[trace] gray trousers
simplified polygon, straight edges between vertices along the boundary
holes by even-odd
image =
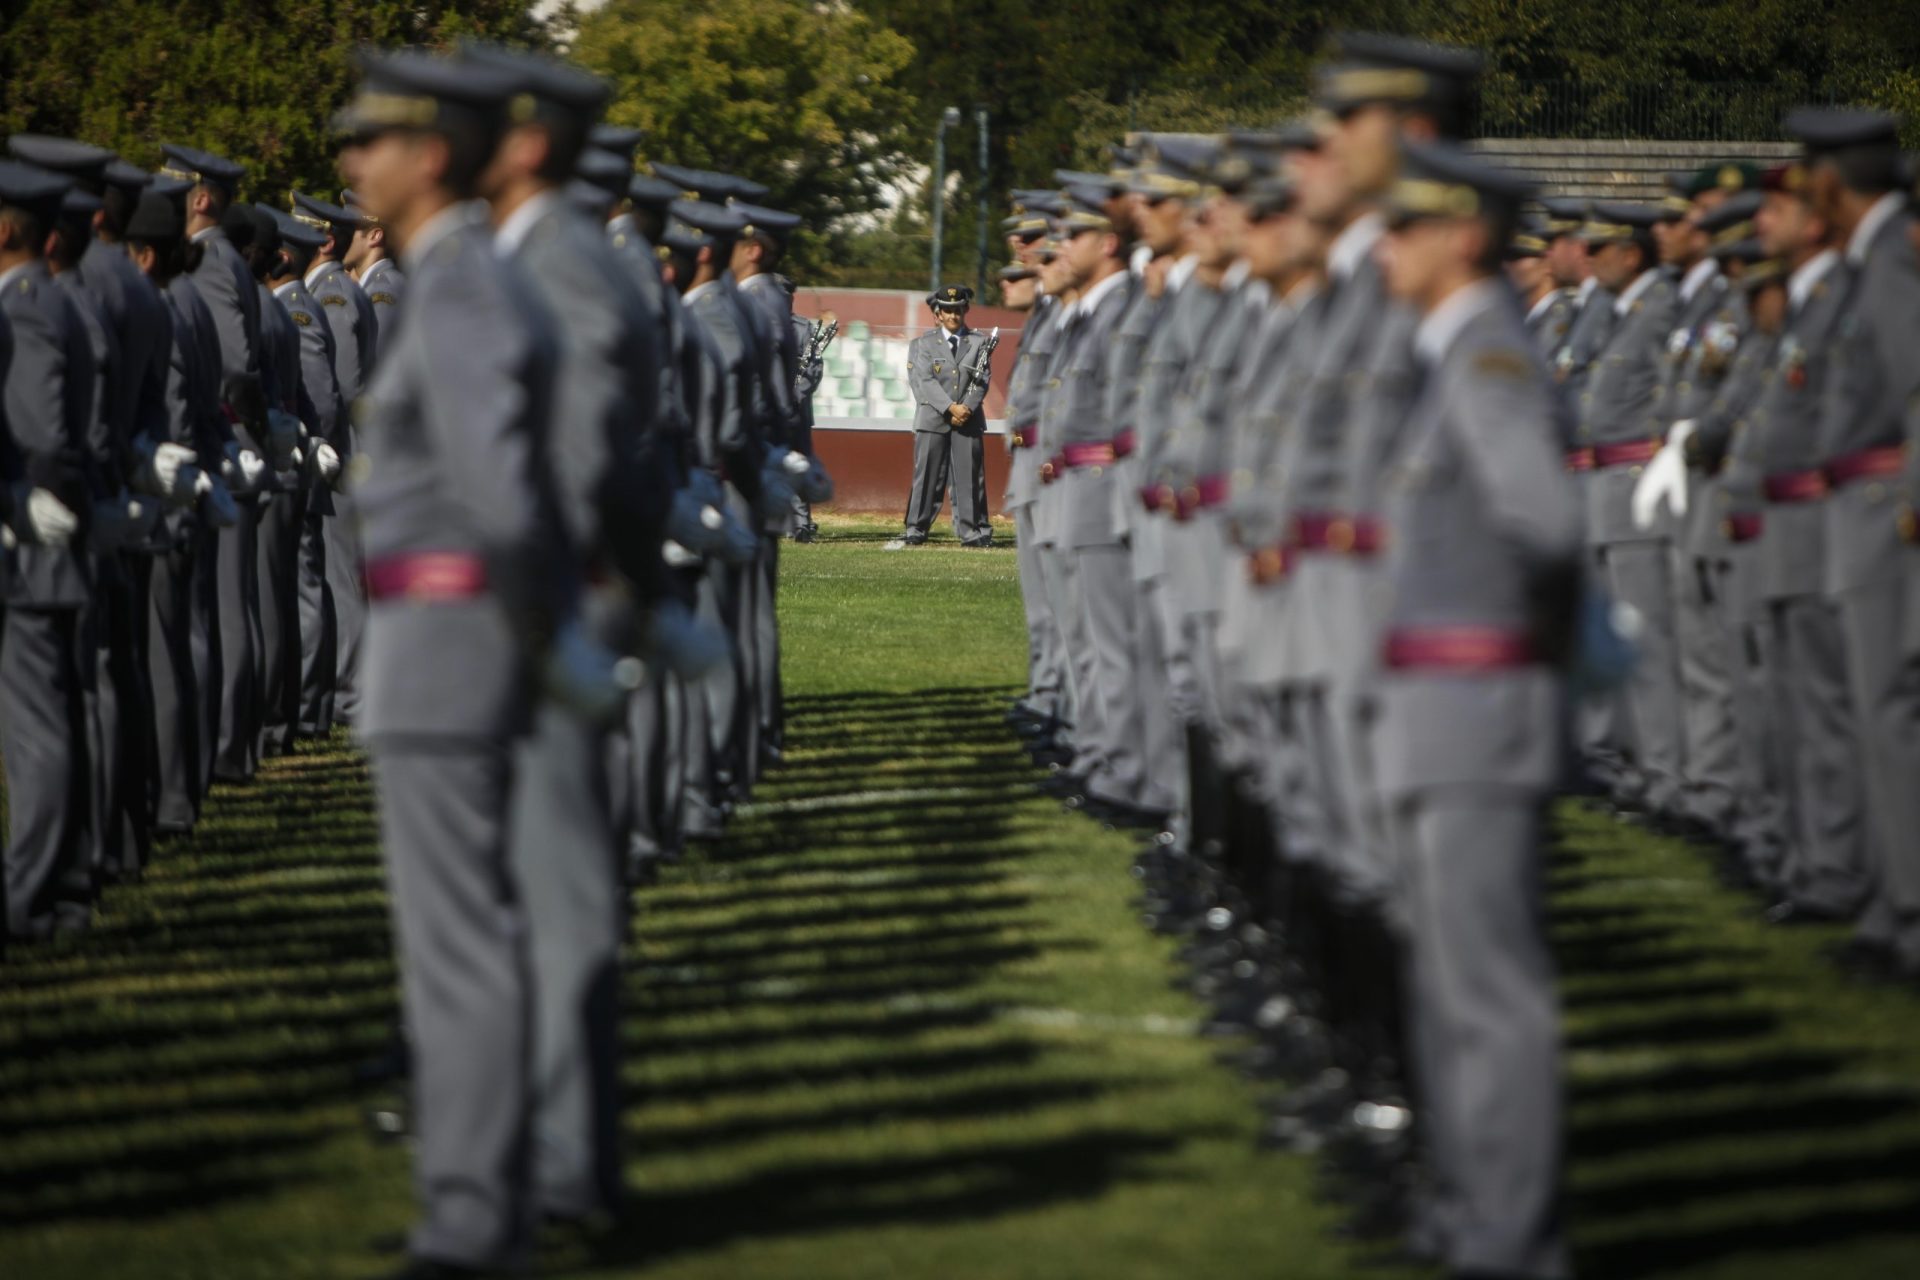
[[[1167,625],[1169,608],[1164,582],[1157,580],[1135,581],[1137,596],[1133,612],[1133,641],[1134,701],[1140,716],[1142,764],[1139,804],[1148,809],[1169,813],[1185,809],[1187,787],[1187,719],[1173,693],[1176,663],[1184,664],[1185,635]],[[1184,692],[1190,691],[1191,672],[1182,665],[1179,672]]]
[[[1677,801],[1683,770],[1683,728],[1676,647],[1670,543],[1651,540],[1607,545],[1600,550],[1607,585],[1616,601],[1629,605],[1640,614],[1644,627],[1639,642],[1639,658],[1624,688],[1626,742],[1645,783],[1644,802],[1655,811],[1668,811]]]
[[[970,428],[946,432],[918,431],[914,433],[913,481],[905,521],[906,530],[925,535],[938,515],[951,483],[955,535],[963,542],[981,541],[991,536],[986,494],[983,437],[978,430]]]
[[[1900,643],[1905,586],[1897,578],[1836,596],[1851,694],[1862,752],[1859,766],[1864,779],[1877,910],[1870,913],[1875,923],[1896,932],[1903,951],[1913,945],[1915,961],[1920,961],[1920,835],[1920,694],[1920,663],[1903,660]]]
[[[1848,693],[1846,661],[1839,617],[1825,596],[1804,596],[1774,600],[1769,611],[1779,660],[1772,674],[1779,692],[1775,702],[1789,717],[1782,740],[1789,769],[1786,780],[1793,840],[1783,888],[1800,904],[1845,915],[1859,909],[1871,887],[1867,857],[1867,818],[1861,784],[1864,761],[1857,720]]]
[[[1674,623],[1683,714],[1683,757],[1686,773],[1688,811],[1717,828],[1726,829],[1734,814],[1739,783],[1739,763],[1735,740],[1732,667],[1734,659],[1719,606],[1727,588],[1728,566],[1721,558],[1697,556],[1676,541]]]
[[[684,760],[686,833],[701,836],[717,835],[722,827],[721,804],[736,779],[734,771],[744,690],[742,678],[743,655],[736,650],[731,661],[721,664],[687,689],[687,743]],[[738,632],[740,570],[711,560],[704,567],[695,592],[697,616],[737,638]]]
[[[603,765],[607,735],[567,710],[544,702],[536,711],[533,733],[516,744],[509,835],[510,860],[529,928],[532,993],[532,1178],[537,1205],[542,1211],[578,1216],[617,1208],[622,1177],[619,1153],[619,956],[625,899]]]
[[[1441,788],[1397,800],[1389,822],[1403,875],[1410,940],[1407,961],[1409,1031],[1435,1185],[1433,1216],[1451,1270],[1550,1279],[1569,1275],[1570,1265],[1557,1214],[1562,1172],[1563,1106],[1555,977],[1542,912],[1539,797],[1522,789]]]
[[[309,512],[303,517],[297,566],[300,684],[299,728],[302,733],[322,735],[331,731],[335,718],[335,690],[337,674],[337,619],[327,567],[329,536],[325,528],[333,519]]]
[[[192,603],[190,631],[196,688],[199,694],[198,781],[200,800],[204,800],[212,785],[221,727],[225,682],[222,626],[221,543],[218,529],[202,528],[195,535],[195,557],[191,579]]]
[[[91,898],[92,881],[83,834],[90,787],[86,764],[82,701],[76,667],[79,609],[8,607],[0,624],[0,764],[4,765],[9,811],[9,834],[4,853],[7,929],[16,937],[43,936],[51,932],[58,914],[84,910]]]
[[[760,740],[776,748],[783,743],[784,719],[777,598],[780,536],[762,536],[760,557],[752,568],[752,589],[754,593],[754,623],[755,687]]]
[[[198,684],[199,656],[194,642],[195,622],[194,581],[198,554],[190,548],[169,550],[153,557],[148,587],[148,672],[153,698],[154,715],[155,827],[173,832],[189,830],[196,822],[202,793],[200,739],[203,701]]]
[[[1055,662],[1053,668],[1056,714],[1062,725],[1055,735],[1063,746],[1073,748],[1079,734],[1077,726],[1084,715],[1073,660],[1076,651],[1074,639],[1082,634],[1072,607],[1072,562],[1070,552],[1052,542],[1040,544],[1038,560],[1045,607],[1053,630]]]
[[[683,681],[656,668],[650,669],[648,680],[627,703],[626,728],[616,751],[615,813],[625,834],[629,861],[645,861],[673,855],[681,849],[685,817],[686,761],[691,742],[689,733],[688,692]]]
[[[529,1152],[532,1028],[528,917],[508,857],[508,822],[513,770],[509,742],[480,738],[381,737],[369,743],[392,895],[405,1024],[412,1055],[415,1186],[422,1213],[409,1242],[415,1256],[475,1267],[514,1262],[524,1251],[531,1227]]]
[[[234,527],[220,531],[218,558],[219,588],[219,619],[223,685],[215,774],[227,782],[250,779],[257,770],[259,734],[262,712],[258,656],[262,647],[257,558],[258,507],[245,500],[239,504],[240,518]]]
[[[299,719],[301,671],[299,575],[300,537],[303,522],[304,496],[297,493],[280,493],[262,510],[257,539],[257,591],[260,607],[262,735],[261,752],[276,754],[286,751]]]
[[[1073,568],[1069,581],[1073,612],[1079,620],[1079,635],[1067,639],[1080,693],[1083,737],[1076,740],[1083,746],[1090,745],[1097,763],[1088,772],[1087,792],[1098,799],[1126,804],[1139,804],[1143,781],[1142,722],[1134,666],[1137,609],[1128,551],[1122,544],[1108,544],[1070,549]]]
[[[1041,549],[1035,529],[1032,505],[1024,505],[1013,511],[1016,533],[1016,562],[1029,641],[1029,674],[1026,704],[1039,715],[1057,717],[1059,713],[1059,635],[1048,601]]]
[[[333,608],[335,649],[334,710],[338,719],[351,720],[357,712],[357,677],[366,612],[361,576],[361,558],[356,519],[346,495],[334,494],[335,516],[322,521],[327,541],[325,571]]]

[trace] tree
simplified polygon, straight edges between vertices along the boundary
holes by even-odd
[[[442,45],[469,35],[544,46],[548,33],[528,16],[525,0],[207,0],[187,6],[165,0],[24,0],[0,40],[0,124],[7,132],[26,130],[72,136],[114,149],[135,164],[157,165],[162,142],[179,142],[224,154],[249,167],[242,195],[276,197],[289,185],[322,191],[338,187],[328,123],[353,86],[352,54],[362,46]]]
[[[645,157],[736,174],[769,185],[768,203],[801,216],[805,224],[792,249],[797,269],[817,271],[831,263],[851,230],[848,219],[886,207],[888,184],[903,174],[917,105],[902,78],[914,55],[907,40],[846,6],[790,0],[616,0],[582,19],[571,52],[576,59],[614,84],[615,98],[608,119],[646,130]]]

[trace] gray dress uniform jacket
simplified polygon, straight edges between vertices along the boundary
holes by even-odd
[[[1564,346],[1571,332],[1576,311],[1571,291],[1563,289],[1554,289],[1535,303],[1526,315],[1526,326],[1544,357],[1551,361]]]
[[[757,492],[760,463],[757,425],[752,418],[759,401],[754,389],[759,380],[741,313],[721,291],[718,282],[690,292],[685,304],[690,336],[697,332],[700,346],[716,373],[715,385],[703,393],[704,405],[695,414],[697,450],[704,465],[723,469],[729,482],[748,496]]]
[[[304,279],[304,285],[320,305],[335,339],[336,380],[349,406],[360,395],[374,367],[378,322],[371,303],[340,262],[329,260],[315,264]],[[342,450],[342,459],[350,456]]]
[[[496,259],[489,228],[452,209],[443,216],[458,219],[412,261],[409,315],[357,413],[362,448],[353,490],[367,562],[413,552],[475,553],[487,566],[486,592],[467,601],[384,599],[369,604],[361,672],[365,735],[418,735],[498,739],[524,729],[530,708],[529,651],[570,603],[577,584],[543,451],[556,340],[542,325],[542,310],[510,267]]]
[[[1576,407],[1580,404],[1592,366],[1607,343],[1617,322],[1616,313],[1612,305],[1615,295],[1595,281],[1582,300],[1580,289],[1572,293],[1574,313],[1563,342],[1553,355],[1555,375],[1569,402]]]
[[[191,276],[213,319],[220,360],[220,398],[233,409],[247,437],[247,446],[258,449],[262,442],[252,437],[253,430],[264,425],[264,408],[270,392],[262,376],[259,300],[255,280],[232,243],[218,227],[204,230],[193,239],[204,251]]]
[[[1866,450],[1907,444],[1906,475],[1837,484],[1828,501],[1827,589],[1834,595],[1889,582],[1916,564],[1915,549],[1899,540],[1901,507],[1920,503],[1920,359],[1916,358],[1916,334],[1920,334],[1920,272],[1908,237],[1911,216],[1900,210],[1887,217],[1865,243],[1847,247],[1851,286],[1843,316],[1834,335],[1831,374],[1823,391],[1821,441],[1828,463]],[[1920,618],[1909,617],[1908,636],[1920,641]],[[1908,614],[1920,614],[1920,605],[1913,605]],[[1909,574],[1916,586],[1920,575]]]
[[[1673,284],[1657,276],[1621,311],[1618,299],[1605,304],[1618,315],[1612,332],[1593,364],[1579,403],[1578,446],[1617,445],[1659,439],[1665,425],[1656,426],[1653,413],[1668,341],[1675,327],[1677,299]],[[1667,539],[1673,535],[1673,519],[1665,510],[1651,529],[1640,529],[1631,518],[1631,497],[1642,468],[1637,465],[1619,465],[1593,470],[1588,481],[1588,538],[1592,545]],[[1599,295],[1588,305],[1601,305]]]
[[[687,360],[686,320],[680,295],[665,283],[655,250],[629,214],[623,214],[607,222],[607,239],[626,266],[652,317],[667,357],[655,379],[659,398],[652,414],[660,429],[682,440],[692,431],[688,405],[693,395],[681,388],[681,371]]]
[[[383,258],[368,267],[358,284],[366,299],[368,310],[375,316],[374,343],[376,356],[383,355],[390,345],[393,332],[397,327],[399,309],[405,296],[406,277],[391,258]]]
[[[108,413],[115,439],[123,453],[118,467],[121,478],[129,474],[136,463],[131,451],[137,437],[159,442],[165,430],[164,404],[169,331],[165,304],[154,287],[127,256],[120,245],[95,240],[83,255],[77,268],[80,281],[99,302],[104,319],[112,331],[118,355],[118,370],[108,389]]]
[[[1042,389],[1059,330],[1060,304],[1051,298],[1042,298],[1034,307],[1021,333],[1019,349],[1009,380],[1006,413],[1011,424],[1009,476],[1003,507],[1009,514],[1037,502],[1041,486],[1040,467],[1048,456],[1048,442],[1038,434]]]
[[[1068,320],[1047,427],[1048,448],[1057,451],[1061,445],[1110,441],[1119,427],[1107,418],[1107,382],[1111,366],[1108,357],[1112,338],[1138,285],[1125,270],[1089,310],[1084,297]],[[1061,491],[1058,536],[1068,548],[1114,545],[1122,540],[1113,520],[1114,469],[1097,465],[1072,468],[1055,484]]]
[[[660,539],[671,473],[658,459],[650,411],[658,402],[657,374],[666,361],[660,335],[629,272],[622,269],[608,239],[563,201],[555,198],[527,231],[513,255],[561,340],[546,447],[561,512],[571,542],[586,562],[606,561],[643,590],[659,577]]]
[[[1542,616],[1543,587],[1571,579],[1580,564],[1582,532],[1555,433],[1550,374],[1498,282],[1482,282],[1475,297],[1458,300],[1466,312],[1455,337],[1429,369],[1382,490],[1391,535],[1387,559],[1389,629],[1472,626],[1530,635],[1543,657],[1565,650],[1564,618]],[[1540,793],[1555,784],[1559,768],[1559,676],[1539,662],[1499,672],[1389,674],[1381,686],[1382,731],[1377,738],[1379,784],[1392,797],[1442,785],[1503,785]]]
[[[314,440],[329,443],[342,458],[346,458],[347,406],[337,378],[336,338],[321,306],[301,281],[295,278],[280,285],[273,292],[294,331],[298,352],[300,417]],[[312,485],[307,507],[308,515],[328,515],[334,512],[332,488],[323,482]]]
[[[36,260],[13,271],[0,288],[0,309],[12,331],[12,357],[5,374],[4,407],[14,481],[51,490],[82,518],[93,494],[89,479],[88,448],[93,411],[93,358],[85,328],[68,295],[54,283],[43,261]],[[92,580],[81,540],[67,548],[53,548],[24,542],[4,558],[4,599],[9,607],[67,608],[85,605]]]
[[[984,335],[964,327],[960,332],[958,357],[951,351],[945,330],[936,328],[915,338],[909,345],[908,382],[916,401],[914,431],[947,434],[954,428],[947,412],[956,403],[965,403],[972,414],[963,430],[977,434],[984,424],[980,416],[990,381],[990,368],[978,360],[985,343]],[[963,398],[961,390],[962,381],[970,376],[971,383]]]

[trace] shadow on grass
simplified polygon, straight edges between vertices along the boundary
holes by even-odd
[[[1806,970],[1773,946],[1751,912],[1726,912],[1725,896],[1699,866],[1675,867],[1637,831],[1570,818],[1550,858],[1551,923],[1562,973],[1572,1062],[1570,1146],[1577,1273],[1626,1280],[1674,1274],[1752,1254],[1758,1276],[1797,1251],[1804,1266],[1826,1248],[1875,1237],[1899,1237],[1920,1257],[1920,1085],[1874,1078],[1872,1041],[1814,1030],[1803,1007],[1777,997],[1833,978]],[[1698,880],[1692,890],[1675,893],[1675,874]],[[1635,884],[1652,876],[1665,882],[1657,894]]]
[[[999,722],[1011,690],[995,687],[923,690],[908,694],[847,693],[791,699],[789,759],[726,839],[671,875],[643,906],[639,960],[629,967],[639,1013],[627,1038],[645,1057],[630,1074],[640,1187],[660,1187],[648,1170],[647,1146],[670,1157],[713,1149],[747,1151],[734,1172],[706,1185],[645,1190],[634,1209],[635,1230],[609,1239],[594,1262],[611,1270],[750,1237],[994,1216],[1094,1196],[1180,1144],[1148,1126],[1088,1130],[1082,1111],[1112,1090],[1141,1086],[1088,1070],[1000,1020],[989,990],[1007,968],[1071,949],[1073,941],[1044,935],[1047,918],[1016,877],[1043,837],[1022,828],[1007,793],[1030,776]],[[938,1155],[905,1154],[884,1140],[892,1124],[941,1129]],[[796,1137],[819,1142],[823,1155],[754,1164],[752,1143]],[[980,1125],[1031,1119],[1038,1133],[1058,1129],[1071,1108],[1070,1137],[996,1138]],[[844,1157],[848,1140],[872,1143],[868,1158]]]

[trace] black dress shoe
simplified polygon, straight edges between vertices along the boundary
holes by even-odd
[[[901,541],[907,546],[911,547],[924,545],[928,539],[925,533],[909,532],[903,536]]]

